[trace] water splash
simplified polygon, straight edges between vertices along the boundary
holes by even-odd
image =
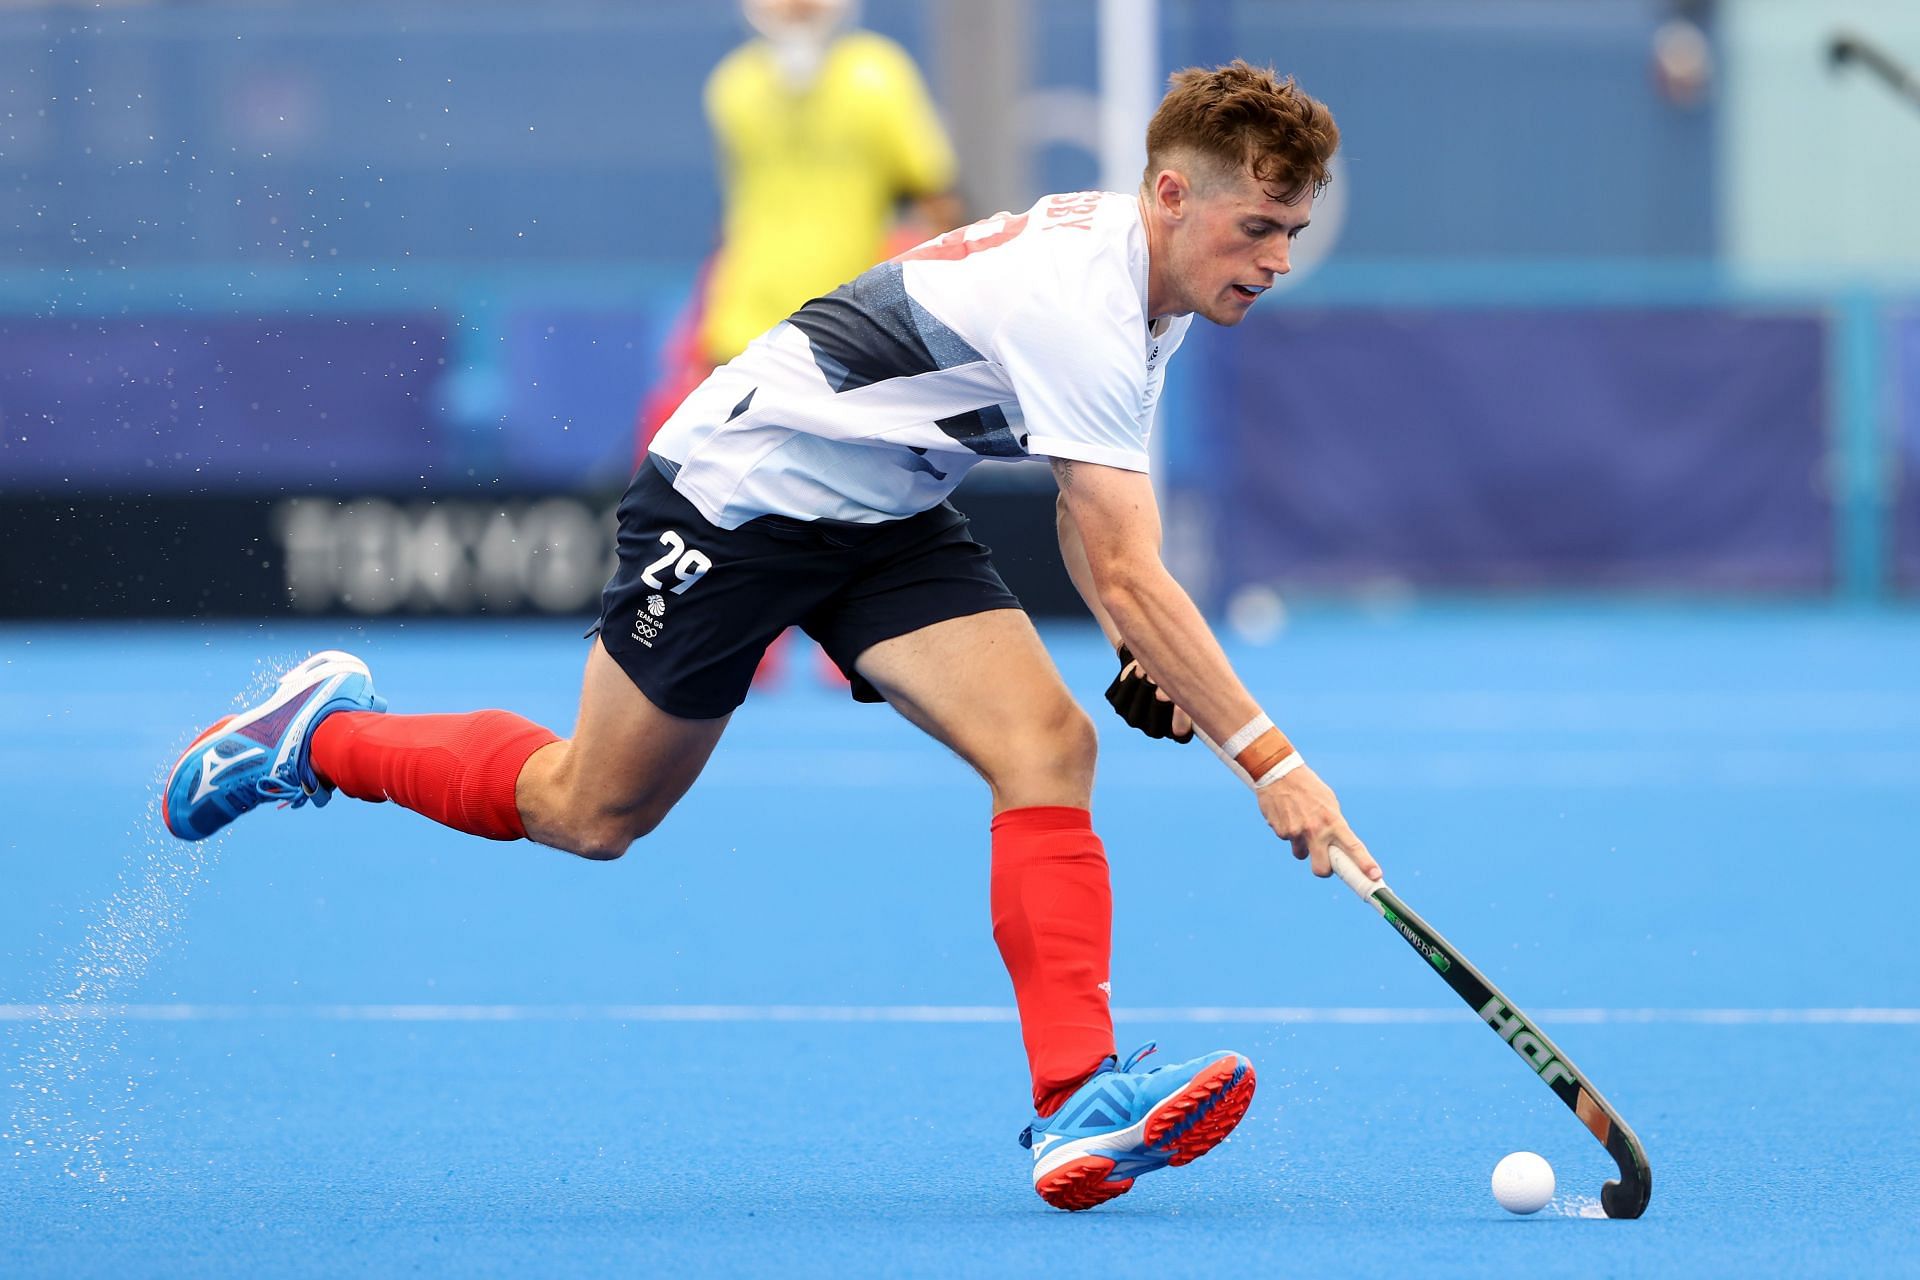
[[[134,1160],[141,1110],[136,1097],[146,1077],[119,1057],[125,1022],[111,1008],[134,993],[169,946],[180,938],[192,895],[216,862],[220,840],[193,843],[175,840],[161,826],[156,802],[174,756],[158,765],[142,798],[150,807],[129,833],[131,852],[119,872],[117,889],[104,901],[81,912],[88,920],[81,938],[57,960],[29,1017],[8,1024],[10,1115],[0,1139],[18,1161],[46,1161],[76,1183],[101,1188]],[[290,663],[262,661],[234,705],[235,711],[263,700]],[[191,733],[181,736],[179,751],[190,741]]]
[[[1585,1196],[1565,1196],[1554,1198],[1545,1209],[1552,1215],[1568,1218],[1603,1219],[1607,1216],[1598,1197]]]

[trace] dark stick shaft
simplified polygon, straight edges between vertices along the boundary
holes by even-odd
[[[1529,1065],[1612,1155],[1620,1172],[1620,1180],[1607,1182],[1602,1189],[1601,1205],[1609,1218],[1639,1218],[1651,1196],[1651,1171],[1639,1140],[1606,1100],[1548,1036],[1436,931],[1381,884],[1367,899],[1462,999]]]

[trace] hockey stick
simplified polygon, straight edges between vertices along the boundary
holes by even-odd
[[[1346,885],[1382,915],[1463,1000],[1507,1042],[1613,1156],[1621,1177],[1603,1184],[1600,1204],[1609,1218],[1639,1218],[1651,1197],[1651,1171],[1642,1145],[1634,1133],[1578,1069],[1538,1027],[1437,932],[1393,894],[1384,881],[1372,881],[1337,845],[1330,849],[1332,869]],[[1253,782],[1238,762],[1196,726],[1195,734],[1242,780]]]
[[[1828,50],[1829,63],[1836,70],[1850,62],[1857,62],[1870,69],[1911,105],[1920,107],[1920,79],[1877,44],[1853,33],[1842,31],[1832,37]]]
[[[1371,880],[1337,847],[1331,851],[1333,869],[1343,882],[1377,911],[1477,1014],[1493,1028],[1579,1119],[1612,1156],[1619,1170],[1620,1179],[1606,1181],[1601,1192],[1602,1208],[1609,1218],[1638,1218],[1644,1211],[1651,1196],[1651,1172],[1643,1147],[1635,1134],[1564,1053],[1519,1009],[1436,931],[1401,901],[1384,883]]]

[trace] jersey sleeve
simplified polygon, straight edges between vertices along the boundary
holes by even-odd
[[[875,113],[880,128],[879,143],[898,190],[909,197],[939,194],[953,187],[957,166],[954,151],[924,82],[910,55],[894,43],[876,38],[872,50],[871,66],[879,81],[880,108]]]
[[[1030,455],[1063,458],[1141,472],[1149,470],[1148,433],[1151,426],[1144,349],[1144,318],[1132,281],[1117,270],[1091,271],[1078,280],[1072,270],[1049,274],[1016,303],[995,334],[994,356],[1005,369],[1019,403],[1027,434],[1025,446]],[[1071,230],[1030,234],[1075,234]]]

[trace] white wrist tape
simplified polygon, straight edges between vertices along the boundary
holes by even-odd
[[[1304,765],[1303,757],[1296,749],[1271,767],[1259,778],[1252,781],[1252,786],[1256,791],[1286,776]]]
[[[1258,715],[1220,744],[1217,750],[1228,759],[1234,759],[1264,732],[1275,727],[1274,723],[1267,714],[1263,713]]]

